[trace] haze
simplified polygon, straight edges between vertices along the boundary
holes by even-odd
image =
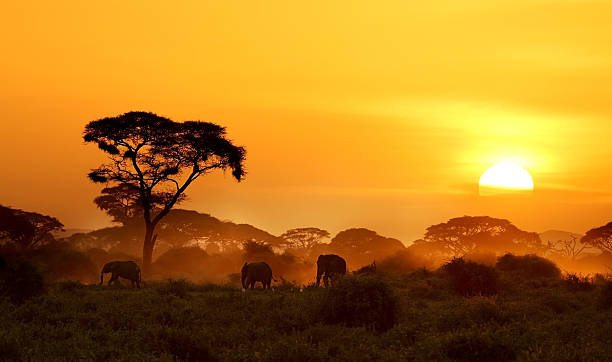
[[[110,224],[110,219],[91,202],[101,188],[86,179],[86,174],[105,159],[97,147],[82,144],[83,125],[92,120],[135,110],[151,111],[178,121],[198,119],[227,125],[229,137],[247,149],[248,176],[239,185],[223,174],[205,177],[188,189],[190,200],[181,206],[239,222],[246,222],[277,234],[297,226],[319,226],[334,233],[350,227],[366,227],[407,243],[422,236],[426,227],[460,215],[485,215],[512,220],[522,230],[562,229],[580,233],[611,220],[612,198],[609,138],[612,134],[612,22],[612,3],[607,1],[478,1],[433,1],[421,4],[398,2],[385,8],[368,2],[240,3],[189,1],[174,3],[143,1],[98,3],[75,1],[44,2],[24,1],[6,2],[0,15],[3,49],[0,59],[0,198],[3,204],[56,216],[69,228],[95,228]],[[515,161],[531,173],[536,189],[529,197],[479,197],[477,183],[481,174],[494,163]]]

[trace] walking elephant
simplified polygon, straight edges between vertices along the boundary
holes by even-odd
[[[140,288],[141,276],[141,271],[139,267],[135,262],[131,261],[111,261],[113,262],[106,263],[101,270],[100,279],[101,280],[100,285],[104,284],[103,283],[104,274],[109,273],[113,273],[108,283],[109,286],[114,282],[120,277],[127,279],[131,281],[133,287],[137,287]]]
[[[247,289],[249,285],[252,290],[256,282],[261,282],[264,289],[270,289],[272,278],[272,270],[268,264],[264,262],[255,262],[250,264],[245,262],[242,268],[241,273],[241,280],[243,289]]]
[[[346,261],[341,257],[332,253],[327,255],[320,255],[317,260],[317,265],[316,286],[319,287],[321,278],[323,275],[324,284],[326,288],[329,284],[329,280],[334,274],[345,275],[346,273]]]

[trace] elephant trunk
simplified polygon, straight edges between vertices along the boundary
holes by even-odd
[[[245,284],[246,280],[246,276],[244,274],[241,278],[241,282],[243,289],[246,289],[247,288]]]
[[[101,272],[100,277],[100,285],[103,285],[103,280],[104,274],[105,273]]]

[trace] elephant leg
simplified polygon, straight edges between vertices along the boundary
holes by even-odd
[[[316,286],[319,287],[320,285],[321,274],[319,273],[317,273],[316,280]]]
[[[324,282],[324,286],[327,288],[329,285],[329,277],[326,272],[323,277]]]
[[[119,275],[118,275],[114,273],[113,273],[108,283],[108,285],[111,285],[113,283],[118,279]]]
[[[250,281],[250,288],[251,290],[254,289],[255,283],[255,281]]]

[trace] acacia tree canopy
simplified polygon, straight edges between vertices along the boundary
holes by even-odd
[[[582,243],[599,249],[603,251],[612,253],[612,222],[610,222],[603,226],[589,230],[581,240]]]
[[[94,143],[108,155],[109,162],[91,171],[88,176],[92,181],[116,185],[128,184],[138,189],[138,202],[141,207],[145,226],[145,233],[143,247],[143,268],[146,273],[150,268],[153,249],[155,244],[154,230],[157,225],[181,199],[189,186],[201,176],[217,169],[225,170],[229,169],[236,180],[240,181],[244,176],[245,148],[234,145],[227,137],[225,128],[213,123],[197,121],[178,122],[146,112],[129,112],[122,115],[95,120],[86,125],[83,138],[88,143]]]
[[[53,217],[33,212],[29,212],[0,205],[0,239],[8,240],[13,243],[19,249],[23,251],[34,248],[44,243],[50,242],[55,240],[51,232],[59,230],[63,230],[63,224],[57,219]]]
[[[300,228],[292,229],[288,230],[279,237],[284,240],[285,245],[290,248],[301,249],[309,249],[314,247],[321,243],[322,240],[330,237],[330,233],[328,231],[324,230],[314,227],[309,227],[305,228]]]
[[[534,252],[541,251],[542,245],[539,235],[534,232],[527,232],[519,229],[508,220],[494,218],[486,216],[465,216],[451,219],[447,222],[428,227],[422,243],[441,246],[451,256],[463,256],[477,249],[484,250],[508,252]]]

